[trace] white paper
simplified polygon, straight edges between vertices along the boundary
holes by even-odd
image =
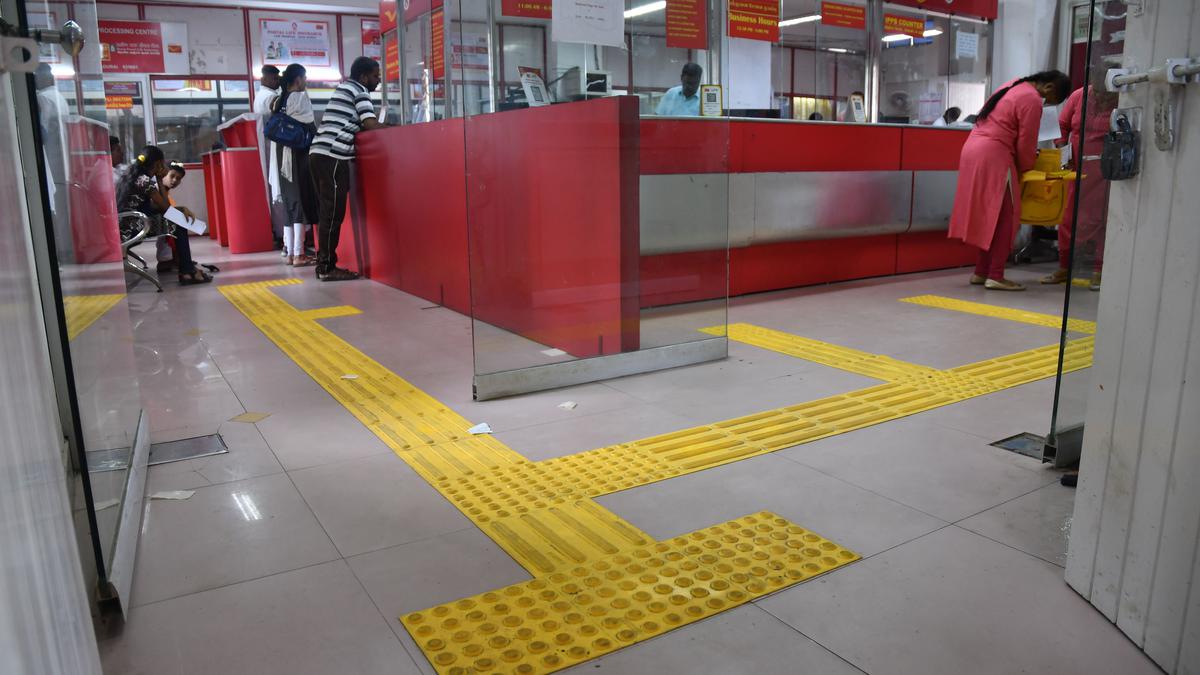
[[[578,403],[573,401],[567,401],[558,405],[559,409],[570,410],[575,409],[578,405]]]
[[[355,374],[345,374],[341,376],[341,379],[348,380],[357,380],[359,376]]]
[[[207,224],[203,221],[197,219],[189,221],[187,217],[180,211],[173,206],[164,213],[164,217],[169,221],[186,229],[198,235],[204,235],[207,231]]]
[[[582,43],[618,47],[624,47],[624,18],[625,4],[623,0],[552,0],[552,39],[556,42]]]
[[[481,423],[471,427],[468,431],[473,435],[478,435],[491,434],[493,431],[488,423]]]
[[[1038,141],[1041,142],[1056,140],[1061,137],[1061,131],[1058,120],[1059,114],[1058,107],[1054,106],[1044,107],[1039,129]]]
[[[178,491],[164,491],[155,493],[150,496],[150,499],[155,500],[187,500],[195,494],[195,490],[180,490]]]
[[[566,352],[560,349],[553,348],[551,349],[544,350],[540,352],[549,357],[556,357],[566,355]]]
[[[978,34],[959,30],[956,35],[956,58],[966,58],[975,59],[978,55]]]

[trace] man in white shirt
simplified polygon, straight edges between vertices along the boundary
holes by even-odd
[[[256,88],[253,113],[258,117],[258,133],[257,137],[260,160],[264,178],[264,185],[268,186],[267,191],[268,203],[270,203],[269,184],[269,162],[268,143],[263,136],[263,131],[267,120],[271,113],[270,108],[271,104],[278,95],[281,81],[281,71],[274,65],[264,65],[261,69],[260,85]],[[283,234],[283,223],[278,221],[272,209],[271,225],[276,243],[281,245]]]
[[[50,65],[41,63],[35,73],[36,96],[42,144],[49,181],[47,186],[50,205],[55,227],[57,251],[60,260],[67,261],[72,259],[74,244],[71,235],[69,207],[70,169],[68,138],[65,127],[70,114],[70,106],[58,88]]]

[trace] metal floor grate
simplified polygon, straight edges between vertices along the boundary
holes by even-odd
[[[151,445],[148,463],[151,466],[227,453],[229,449],[219,434],[208,435]]]

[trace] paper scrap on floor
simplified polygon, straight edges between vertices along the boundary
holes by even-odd
[[[481,435],[494,433],[492,429],[488,423],[481,423],[471,427],[468,431],[473,435]]]
[[[155,493],[149,496],[153,500],[187,500],[195,494],[195,490],[178,490],[176,491],[163,491]]]

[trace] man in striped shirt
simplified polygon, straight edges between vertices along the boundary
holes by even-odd
[[[317,278],[322,281],[337,281],[357,279],[358,274],[336,266],[341,225],[345,214],[350,175],[350,164],[356,157],[355,143],[357,133],[363,130],[371,130],[385,125],[379,122],[369,95],[381,82],[380,63],[364,55],[353,62],[349,77],[336,88],[323,114],[322,122],[310,148],[309,168],[319,204],[318,235]]]

